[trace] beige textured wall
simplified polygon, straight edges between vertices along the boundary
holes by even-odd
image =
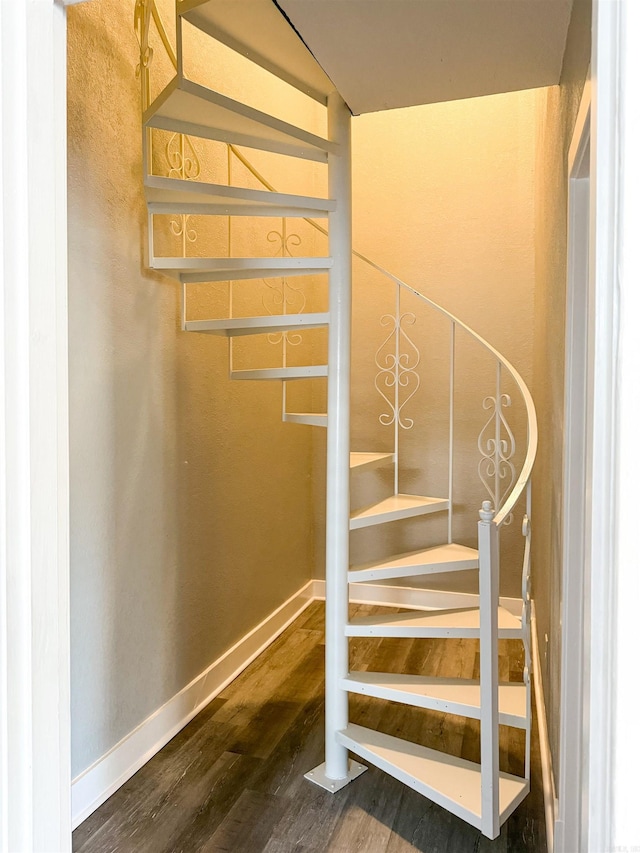
[[[529,383],[532,377],[533,339],[535,92],[523,92],[361,116],[353,120],[354,204],[354,247],[457,315],[505,354]],[[402,311],[416,311],[416,325],[406,328],[421,350],[421,387],[403,413],[415,420],[415,427],[401,435],[402,468],[401,491],[446,495],[448,423],[448,325],[413,298],[402,296]],[[378,424],[386,405],[374,389],[376,350],[387,332],[379,325],[382,313],[393,310],[394,289],[382,277],[355,260],[353,434],[354,450],[392,449],[391,429]],[[486,496],[475,472],[479,457],[475,441],[487,415],[482,406],[483,396],[495,392],[493,362],[461,335],[457,354],[455,501],[454,537],[471,546],[477,539],[477,510]],[[445,516],[399,523],[352,534],[354,561],[373,559],[378,554],[435,544],[446,536]],[[503,593],[519,594],[521,565],[521,539],[516,524],[505,533],[507,555],[503,564]],[[353,483],[354,502],[363,504],[383,496],[390,483],[380,472],[358,474]],[[478,573],[459,573],[448,578],[432,579],[427,585],[472,590]],[[515,427],[522,429],[522,409],[515,402],[509,417]]]
[[[534,393],[540,421],[540,442],[534,482],[533,535],[533,594],[535,598],[542,663],[542,673],[554,770],[558,772],[561,656],[563,458],[564,424],[564,362],[566,279],[567,154],[589,63],[590,47],[591,4],[585,0],[575,0],[560,86],[539,91],[536,157],[535,306]]]
[[[131,27],[133,4],[107,0],[69,8],[69,265],[72,599],[72,712],[74,776],[90,765],[304,583],[310,577],[314,546],[310,477],[311,431],[280,423],[280,386],[268,383],[230,383],[227,378],[227,343],[220,338],[182,334],[178,327],[178,288],[172,281],[143,268],[146,218],[141,177],[139,90],[134,74],[138,47]],[[198,71],[227,91],[254,96],[258,85],[229,62],[196,51]],[[272,180],[292,183],[305,176],[312,186],[322,182],[315,172],[303,175],[299,166],[286,169],[266,157],[262,163]],[[265,236],[266,221],[255,235],[255,254],[274,250]],[[208,231],[209,238],[227,244],[224,221]],[[298,112],[307,106],[288,104],[274,91],[279,103]],[[238,358],[249,360],[256,354],[245,346]],[[307,122],[315,128],[319,119],[308,109]]]

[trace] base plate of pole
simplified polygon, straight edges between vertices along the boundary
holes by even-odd
[[[343,788],[366,771],[368,767],[355,761],[350,759],[348,765],[348,769],[347,776],[342,779],[332,779],[327,776],[325,772],[325,763],[320,764],[315,768],[304,775],[304,778],[323,788],[331,793],[335,793]]]

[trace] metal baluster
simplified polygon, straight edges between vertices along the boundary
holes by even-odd
[[[451,321],[450,332],[450,370],[449,393],[449,457],[448,480],[448,497],[449,501],[448,520],[448,544],[452,543],[453,500],[453,474],[454,452],[454,398],[455,376],[455,351],[456,329],[455,321]]]

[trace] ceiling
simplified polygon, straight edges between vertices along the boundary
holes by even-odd
[[[572,0],[274,0],[300,36],[350,108],[356,114],[552,85],[559,82],[572,4]]]

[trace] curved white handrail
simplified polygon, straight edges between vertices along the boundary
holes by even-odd
[[[439,312],[466,332],[491,354],[511,375],[516,384],[525,404],[527,417],[527,451],[520,474],[506,499],[494,517],[493,522],[496,526],[501,526],[511,513],[530,479],[537,451],[538,433],[535,407],[530,391],[516,368],[494,347],[460,319],[421,292],[388,271],[355,249],[353,255],[402,288],[408,291]],[[276,191],[275,187],[269,183],[236,147],[230,143],[229,148],[240,162],[244,165],[265,188],[271,191]],[[303,220],[327,237],[328,231],[312,219],[306,218]]]

